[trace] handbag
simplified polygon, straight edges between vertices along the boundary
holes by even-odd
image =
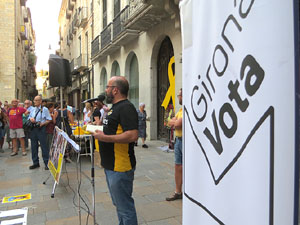
[[[39,127],[39,124],[37,123],[33,123],[28,119],[23,125],[23,129],[27,131],[30,131],[34,128]],[[35,120],[37,116],[40,111],[40,109],[39,109],[34,118]]]

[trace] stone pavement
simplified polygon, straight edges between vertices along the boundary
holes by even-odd
[[[77,195],[73,191],[77,192],[78,181],[75,164],[70,163],[64,164],[59,184],[56,188],[54,199],[50,197],[54,182],[51,176],[45,186],[43,183],[51,173],[49,171],[45,171],[42,162],[40,168],[33,170],[27,168],[32,164],[30,150],[28,156],[21,156],[20,151],[18,155],[13,157],[9,156],[10,151],[6,143],[5,148],[5,153],[0,153],[0,200],[4,197],[31,193],[32,199],[14,203],[0,204],[0,211],[28,207],[28,225],[74,225],[79,224],[79,213],[78,208],[74,204],[78,203]],[[137,159],[137,166],[135,174],[134,189],[133,194],[136,206],[139,225],[176,225],[181,224],[182,216],[182,200],[171,202],[165,201],[165,197],[171,195],[174,190],[174,154],[161,151],[158,147],[167,144],[159,141],[148,141],[149,148],[145,149],[140,146],[136,147],[135,151]],[[95,177],[96,201],[96,220],[97,224],[106,225],[114,225],[118,224],[117,214],[113,205],[106,185],[105,176],[102,168],[96,166]],[[85,175],[81,175],[80,193],[92,213],[92,193],[91,182]],[[83,156],[81,162],[81,169],[86,175],[90,176],[90,156]],[[81,210],[81,224],[86,224],[88,214],[83,210]],[[93,224],[93,219],[90,215],[88,219],[88,224]],[[87,209],[83,201],[80,201],[81,207]]]

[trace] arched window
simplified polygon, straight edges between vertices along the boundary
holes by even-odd
[[[138,62],[137,58],[135,54],[133,54],[133,55],[130,62],[129,73],[129,86],[130,84],[129,93],[129,99],[134,105],[138,110],[139,102],[139,77]]]
[[[117,61],[114,61],[112,65],[111,77],[112,76],[120,76],[120,67]]]
[[[105,92],[106,87],[107,83],[107,73],[105,68],[103,68],[101,72],[100,79],[100,93]]]

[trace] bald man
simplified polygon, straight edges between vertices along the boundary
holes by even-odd
[[[46,127],[48,123],[53,119],[50,115],[49,111],[46,107],[42,107],[42,97],[37,95],[34,99],[34,103],[35,107],[31,110],[29,117],[30,121],[35,124],[35,127],[31,130],[30,135],[31,143],[32,157],[33,165],[30,166],[29,169],[35,169],[39,167],[40,167],[38,153],[38,143],[39,141],[42,151],[42,155],[45,166],[45,170],[49,170],[48,166],[49,154],[49,149],[46,142],[46,138],[47,136],[46,131]]]
[[[121,225],[137,225],[137,219],[134,201],[132,197],[134,174],[136,164],[136,160],[134,152],[134,144],[138,137],[138,117],[137,112],[133,104],[128,101],[127,97],[129,88],[129,84],[125,77],[119,76],[115,76],[110,79],[106,88],[107,103],[113,103],[112,107],[103,120],[103,131],[97,131],[93,134],[99,141],[101,160],[101,164],[104,169],[107,183],[113,203],[116,207],[119,221]]]

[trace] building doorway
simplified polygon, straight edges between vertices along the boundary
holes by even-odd
[[[170,60],[174,55],[173,47],[171,41],[169,37],[166,37],[162,42],[159,51],[157,61],[157,102],[157,130],[157,135],[158,139],[166,140],[169,139],[170,132],[169,131],[166,126],[166,119],[168,118],[169,112],[168,110],[165,110],[165,108],[161,106],[163,102],[167,92],[170,85],[168,75],[168,65],[170,61]],[[173,74],[175,74],[175,64],[172,65]],[[174,107],[170,98],[170,101],[168,105],[173,105],[169,107]]]

